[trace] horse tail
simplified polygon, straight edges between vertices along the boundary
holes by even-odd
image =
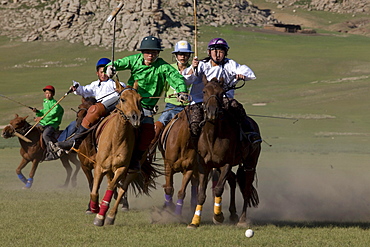
[[[163,172],[159,169],[160,165],[148,162],[147,158],[141,166],[141,171],[137,177],[133,180],[131,184],[133,190],[135,194],[145,194],[149,196],[151,191],[156,188],[156,184],[155,179],[161,175],[163,175]]]
[[[250,168],[246,167],[245,168],[243,164],[241,165],[240,165],[237,171],[237,181],[244,198],[246,199],[246,202],[248,207],[258,207],[259,202],[259,198],[258,193],[256,189],[253,185],[254,178],[256,171],[255,173],[255,168]]]

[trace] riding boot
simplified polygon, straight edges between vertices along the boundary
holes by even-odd
[[[55,160],[60,158],[60,156],[58,156],[58,154],[54,152],[52,148],[54,144],[52,141],[48,141],[50,142],[46,143],[46,154],[44,160],[44,161],[48,161]]]
[[[87,130],[89,130],[81,125],[80,125],[75,133],[73,137],[68,140],[60,142],[55,143],[56,147],[61,148],[59,149],[70,150],[72,147],[77,148],[78,148],[80,144],[81,144],[83,140],[87,135]]]

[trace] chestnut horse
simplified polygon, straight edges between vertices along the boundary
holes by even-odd
[[[94,225],[98,226],[109,225],[113,225],[114,223],[118,207],[123,194],[127,191],[128,185],[140,174],[129,172],[130,161],[135,147],[136,135],[136,130],[140,125],[142,111],[141,104],[141,97],[137,91],[137,82],[134,87],[128,86],[124,88],[118,83],[116,83],[116,88],[120,93],[120,98],[115,110],[108,116],[100,122],[94,135],[89,134],[81,144],[79,152],[82,163],[87,165],[86,171],[94,169],[93,184],[90,195],[90,208],[92,212],[97,214],[94,220]],[[104,197],[99,206],[99,188],[105,175],[108,183]],[[114,191],[118,187],[118,193],[116,201],[112,209],[108,212],[109,207]],[[150,186],[153,177],[150,177],[148,183],[142,181],[145,186]],[[97,150],[93,145],[97,139]],[[145,172],[143,168],[141,172]]]
[[[175,215],[181,215],[184,200],[188,183],[192,180],[191,208],[195,210],[196,202],[196,198],[198,183],[197,172],[193,170],[198,166],[195,165],[197,153],[196,152],[196,146],[197,140],[191,137],[190,129],[189,116],[191,113],[191,109],[188,105],[184,110],[177,114],[167,125],[161,135],[158,146],[164,160],[165,185],[163,185],[165,193],[165,206],[171,209],[175,208]],[[178,199],[175,207],[172,199],[174,192],[174,179],[173,181],[174,174],[180,172],[184,175],[183,176],[181,187],[177,195]]]
[[[221,206],[224,187],[226,180],[230,175],[233,166],[239,165],[237,173],[237,180],[243,196],[244,202],[241,216],[239,219],[238,226],[247,226],[246,219],[247,207],[258,205],[258,195],[256,190],[253,185],[256,168],[261,149],[260,143],[253,145],[244,138],[241,141],[240,134],[240,128],[233,116],[224,106],[225,91],[222,78],[219,82],[215,77],[210,82],[206,82],[203,91],[203,99],[205,123],[202,130],[198,143],[198,150],[201,157],[199,168],[199,185],[198,203],[192,221],[187,228],[195,228],[199,226],[201,218],[202,208],[206,198],[207,177],[213,168],[220,170],[220,175],[217,184],[214,189],[215,196],[214,207],[214,214],[213,219],[215,223],[222,223],[224,219]],[[258,130],[258,124],[249,117],[250,122]]]
[[[44,160],[45,153],[46,147],[42,139],[42,134],[40,128],[34,128],[28,133],[27,138],[33,142],[27,142],[19,137],[19,142],[21,146],[20,152],[22,159],[16,171],[18,178],[26,185],[22,188],[29,189],[32,187],[34,176],[40,162]],[[67,176],[65,181],[63,187],[68,187],[69,183],[71,183],[74,188],[77,184],[77,174],[80,169],[80,163],[77,158],[77,154],[61,155],[60,159],[67,173]],[[16,114],[14,119],[3,129],[2,135],[4,138],[8,138],[13,137],[16,133],[23,135],[32,127],[26,120],[28,116],[24,117],[20,117]],[[30,171],[28,180],[22,173],[22,169],[24,169],[29,162],[32,162],[32,167]],[[72,176],[72,168],[69,161],[71,161],[76,167],[74,172]]]

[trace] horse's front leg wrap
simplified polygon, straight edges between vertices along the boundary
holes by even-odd
[[[172,195],[169,195],[165,194],[165,205],[166,207],[170,207],[173,203]]]
[[[183,202],[185,200],[181,199],[178,199],[176,205],[175,213],[176,215],[180,215],[182,214]]]
[[[28,178],[27,182],[24,188],[27,188],[28,189],[32,187],[33,182],[33,178]]]
[[[221,214],[222,212],[222,197],[215,197],[214,210],[214,214],[217,215]]]
[[[196,208],[195,213],[192,220],[191,224],[197,226],[199,226],[201,218],[202,211],[202,207],[204,206],[200,205],[197,205]]]
[[[90,200],[90,208],[91,212],[96,213],[98,213],[100,209],[99,204],[98,202],[93,202],[95,201]]]
[[[104,216],[105,216],[106,212],[108,211],[110,202],[112,198],[114,191],[112,190],[106,190],[105,196],[104,197],[101,202],[100,207],[99,213],[97,214]]]
[[[22,173],[20,174],[18,174],[18,178],[25,184],[27,184],[27,180]]]

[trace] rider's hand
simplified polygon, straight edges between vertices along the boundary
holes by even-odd
[[[189,95],[186,93],[181,92],[177,94],[177,101],[182,102],[180,103],[185,103],[189,102]]]
[[[36,113],[38,110],[36,108],[32,108],[32,111]]]
[[[237,74],[236,77],[237,80],[245,80],[245,76],[241,74]]]
[[[110,78],[111,78],[116,74],[116,70],[115,67],[114,67],[111,65],[109,65],[106,70],[105,74]]]
[[[194,57],[192,61],[192,67],[194,68],[198,67],[199,63],[199,61],[197,57]]]

